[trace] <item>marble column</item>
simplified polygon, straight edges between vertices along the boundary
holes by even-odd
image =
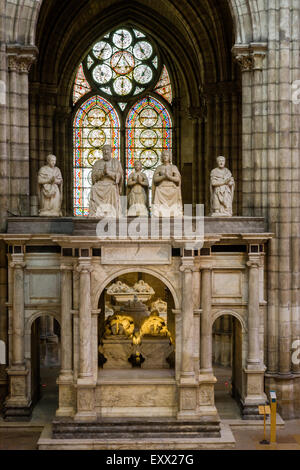
[[[211,311],[212,283],[212,267],[208,265],[202,269],[201,276],[202,280],[201,297],[202,305],[201,328],[201,374],[213,374],[212,361],[212,334]]]
[[[193,257],[182,258],[182,264],[180,268],[182,275],[182,329],[181,370],[179,384],[179,411],[177,417],[179,419],[196,419],[197,415],[197,392],[198,384],[196,380],[194,366],[194,333],[193,329],[194,319],[194,307],[193,284],[194,261]]]
[[[12,254],[12,260],[10,267],[13,271],[12,280],[13,278],[12,295],[12,336],[11,363],[7,371],[9,378],[9,395],[5,403],[5,418],[8,420],[16,420],[14,419],[26,420],[30,418],[31,410],[31,402],[28,396],[27,381],[28,370],[25,363],[25,348],[24,337],[25,329],[24,306],[24,269],[26,265],[24,261],[24,254]]]
[[[80,285],[79,302],[79,334],[80,338],[79,361],[79,374],[77,382],[77,412],[75,416],[75,421],[95,421],[97,417],[94,407],[95,382],[93,377],[92,324],[91,293],[91,275],[92,269],[91,262],[91,258],[79,258],[79,263],[78,270],[80,274],[79,287]]]
[[[212,314],[211,310],[212,296],[212,262],[210,258],[202,257],[200,262],[201,278],[201,314],[200,343],[201,347],[200,358],[200,372],[199,379],[198,402],[198,408],[200,416],[208,418],[218,423],[221,422],[215,405],[214,392],[214,388],[217,381],[213,374],[212,361]]]
[[[193,321],[194,329],[194,368],[196,376],[199,376],[200,370],[200,316],[201,312],[200,308],[201,298],[201,277],[199,265],[195,261],[195,266],[193,272],[193,293],[194,315],[194,323]]]
[[[73,365],[72,330],[72,278],[73,264],[62,263],[61,268],[61,371],[57,382],[59,386],[59,408],[56,412],[56,416],[73,416],[74,412],[74,400],[73,373],[72,369]]]
[[[261,362],[260,339],[260,284],[259,280],[260,262],[260,254],[249,253],[248,268],[248,352],[247,365],[245,369],[246,379],[246,390],[245,397],[242,401],[243,412],[243,419],[261,419],[258,412],[258,406],[266,403],[267,398],[264,392],[264,376],[266,368]]]
[[[247,362],[248,366],[260,367],[259,331],[260,317],[259,275],[260,261],[260,255],[250,255],[247,264],[249,271],[249,284],[248,307],[248,357]]]

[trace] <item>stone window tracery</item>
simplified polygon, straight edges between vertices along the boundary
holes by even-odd
[[[154,171],[160,163],[160,154],[163,149],[172,150],[172,121],[170,105],[173,99],[172,86],[167,68],[153,40],[136,28],[125,26],[108,32],[94,44],[78,68],[74,83],[72,98],[75,115],[73,124],[74,212],[74,216],[89,216],[89,196],[91,185],[91,169],[96,160],[102,158],[102,149],[105,144],[111,144],[113,151],[113,157],[120,160],[125,171],[126,181],[132,170],[136,159],[140,160],[151,184]]]

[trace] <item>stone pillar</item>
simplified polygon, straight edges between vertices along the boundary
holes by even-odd
[[[198,404],[198,408],[200,416],[208,418],[218,424],[220,420],[215,404],[214,395],[214,388],[217,381],[213,374],[212,361],[212,318],[211,313],[212,291],[212,262],[210,257],[201,257],[200,265],[201,273],[201,330],[200,340],[201,350],[200,355],[201,359],[200,364],[201,368],[199,378]]]
[[[56,412],[56,416],[73,416],[74,412],[74,397],[73,368],[72,319],[72,278],[73,264],[67,264],[63,262],[61,266],[61,371],[57,382],[59,386],[59,408]]]
[[[259,279],[260,261],[260,257],[259,253],[249,253],[249,259],[247,263],[248,268],[248,352],[247,365],[245,369],[246,377],[246,397],[242,399],[243,411],[243,419],[261,419],[258,413],[258,406],[266,403],[267,398],[264,392],[264,375],[266,368],[261,362],[260,339],[260,304],[259,300],[260,286]]]
[[[73,366],[74,380],[77,380],[79,372],[79,352],[80,346],[79,348],[80,343],[79,326],[79,295],[80,275],[77,268],[77,262],[74,262],[73,269],[73,304],[74,310],[72,311],[73,317]]]
[[[260,318],[259,283],[260,255],[249,255],[249,260],[247,263],[249,276],[248,293],[248,357],[247,362],[248,366],[252,366],[256,367],[260,365],[259,331]]]
[[[267,43],[252,43],[248,45],[238,45],[234,46],[233,51],[237,61],[241,67],[242,75],[242,89],[243,103],[242,110],[243,142],[242,146],[243,164],[243,216],[249,216],[254,215],[258,216],[262,214],[262,208],[263,204],[262,195],[262,189],[263,179],[266,175],[262,173],[263,136],[264,132],[263,127],[263,121],[264,117],[262,85],[263,81],[263,60],[265,56],[267,48]]]
[[[211,317],[212,275],[212,268],[208,263],[206,267],[202,267],[201,277],[202,281],[201,296],[202,306],[201,329],[201,374],[213,374],[212,361],[212,328]]]
[[[196,377],[198,377],[200,372],[200,316],[201,312],[200,308],[201,298],[201,278],[199,265],[195,265],[193,272],[193,293],[194,315],[194,324],[193,322],[194,328],[194,368]]]
[[[30,419],[31,411],[31,401],[28,396],[27,383],[27,379],[28,371],[25,362],[25,354],[24,335],[25,331],[24,306],[24,271],[25,265],[23,252],[23,246],[14,247],[14,252],[10,266],[13,271],[12,302],[12,336],[11,363],[7,371],[10,380],[9,387],[9,395],[5,403],[5,419],[10,421],[17,420],[26,420]]]
[[[79,301],[79,333],[80,339],[79,362],[79,374],[77,382],[77,412],[75,416],[75,421],[95,421],[97,417],[94,407],[94,403],[95,383],[93,375],[92,328],[91,290],[91,273],[92,269],[91,262],[91,258],[87,257],[80,257],[78,269],[80,276],[79,284],[80,286]],[[84,252],[89,250],[80,250]]]
[[[9,76],[9,104],[10,126],[10,136],[8,136],[10,143],[10,172],[11,176],[10,181],[10,211],[17,215],[29,215],[30,204],[29,197],[29,112],[28,85],[28,75],[30,68],[36,57],[37,53],[36,47],[29,46],[7,45],[7,52]]]
[[[179,384],[179,411],[177,417],[179,419],[193,419],[197,418],[197,390],[198,384],[196,380],[194,366],[194,332],[191,326],[194,322],[194,308],[193,285],[194,260],[192,256],[182,258],[182,264],[180,270],[182,274],[182,333],[181,370]]]

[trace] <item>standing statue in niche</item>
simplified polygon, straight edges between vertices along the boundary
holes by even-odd
[[[181,190],[181,176],[177,167],[171,163],[172,160],[170,151],[164,150],[161,157],[162,163],[156,170],[153,177],[152,198],[153,202],[152,209],[152,215],[155,217],[183,217],[183,210]]]
[[[211,191],[211,216],[214,217],[221,216],[225,216],[229,217],[232,216],[232,207],[234,195],[235,183],[234,179],[231,173],[225,166],[226,160],[224,156],[219,156],[217,159],[218,168],[215,168],[211,173],[210,189]]]
[[[128,204],[129,208],[128,212],[128,216],[139,217],[148,217],[148,198],[149,182],[146,174],[142,172],[142,166],[141,162],[137,160],[134,164],[134,170],[131,174],[128,179],[127,186]]]
[[[40,207],[39,216],[54,216],[58,217],[62,216],[61,207],[62,203],[63,187],[63,180],[60,169],[56,167],[56,155],[47,155],[47,165],[43,166],[39,171],[38,176],[38,196]]]
[[[100,218],[102,217],[117,218],[121,215],[120,196],[122,194],[123,180],[123,171],[120,163],[118,159],[112,157],[112,149],[110,145],[105,145],[103,148],[103,159],[98,160],[94,165],[92,171],[92,185],[90,196],[89,213],[89,217],[95,217]]]

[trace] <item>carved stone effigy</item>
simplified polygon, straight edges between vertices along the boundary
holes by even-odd
[[[222,156],[217,157],[218,168],[212,169],[211,176],[210,184],[211,196],[211,216],[213,217],[222,216],[231,217],[233,212],[232,211],[232,207],[234,195],[235,183],[231,173],[225,166],[226,159]]]
[[[111,336],[124,336],[131,339],[133,335],[135,328],[133,318],[129,316],[121,315],[113,315],[108,317],[105,323],[105,327],[104,338],[107,338]]]
[[[162,164],[156,170],[153,177],[152,196],[153,201],[152,208],[152,217],[183,217],[183,210],[181,190],[181,176],[177,167],[171,163],[171,155],[169,151],[165,150],[162,153]]]
[[[129,293],[134,293],[134,289],[121,281],[117,281],[117,282],[113,284],[108,288],[107,293],[109,295]]]
[[[62,216],[61,207],[62,203],[63,185],[63,180],[60,169],[56,167],[56,155],[48,155],[47,160],[48,164],[40,168],[38,175],[38,196],[40,208],[39,213],[40,216],[50,217],[54,216],[58,217]]]
[[[89,217],[99,217],[117,218],[121,215],[120,196],[122,194],[123,180],[123,171],[120,163],[116,158],[112,158],[112,149],[110,145],[105,145],[103,148],[103,159],[98,160],[94,165],[92,171],[92,185],[90,196],[89,213]]]
[[[148,212],[149,199],[148,195],[149,191],[149,182],[146,174],[142,172],[142,167],[141,162],[137,160],[134,165],[134,170],[128,178],[127,187],[128,206],[129,210],[127,215],[130,217],[148,217],[149,213]]]
[[[140,331],[140,335],[141,337],[146,336],[153,336],[168,337],[171,343],[173,344],[173,339],[171,334],[167,327],[167,325],[164,319],[158,316],[159,315],[155,311],[155,313],[150,315],[149,317],[145,319],[141,327]]]
[[[118,281],[110,286],[107,291],[107,294],[113,296],[117,302],[122,303],[132,301],[136,296],[138,301],[147,302],[155,293],[151,286],[150,286],[142,280],[138,281],[133,287],[131,287],[124,283]]]
[[[169,368],[168,359],[174,350],[174,341],[165,320],[159,316],[157,309],[149,317],[147,307],[135,297],[134,301],[128,301],[121,309],[120,314],[116,314],[108,317],[105,323],[105,331],[99,349],[99,353],[103,356],[102,365],[104,369],[128,369],[132,367],[131,363],[136,365],[138,362],[142,368]]]
[[[167,302],[165,302],[161,299],[158,299],[154,302],[152,302],[151,307],[151,313],[155,312],[153,311],[158,311],[159,315],[165,315],[167,314],[168,306]]]

